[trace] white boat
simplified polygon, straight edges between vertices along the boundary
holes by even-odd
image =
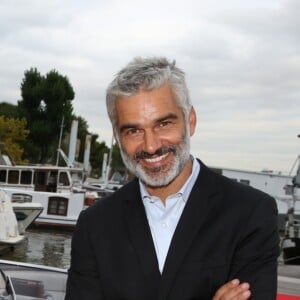
[[[24,234],[26,230],[37,218],[42,212],[43,208],[42,204],[38,203],[27,203],[29,202],[21,203],[15,202],[11,204],[16,217],[18,225],[18,229],[20,234]]]
[[[37,300],[42,299],[63,300],[65,295],[65,291],[67,275],[67,270],[63,269],[31,264],[0,260],[0,299],[7,300]]]
[[[0,190],[0,253],[1,253],[21,242],[24,240],[24,236],[19,233],[17,220],[11,205],[11,201],[8,195],[4,191]]]
[[[21,203],[41,203],[43,210],[33,224],[39,225],[67,227],[74,227],[81,211],[86,207],[85,200],[85,191],[81,189],[82,184],[83,170],[80,168],[66,167],[47,165],[25,165],[0,165],[0,188],[6,191],[10,196],[16,212],[20,211]]]

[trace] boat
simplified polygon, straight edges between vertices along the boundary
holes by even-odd
[[[83,167],[79,167],[80,163],[75,161],[76,140],[78,125],[78,121],[74,120],[72,124],[69,147],[69,155],[67,156],[60,148],[62,133],[61,131],[56,165],[38,164],[40,165],[13,165],[8,155],[0,155],[0,188],[6,191],[11,198],[15,212],[20,221],[27,213],[22,205],[26,202],[28,211],[30,202],[32,211],[39,203],[43,209],[39,216],[32,223],[36,226],[57,227],[67,229],[73,229],[82,210],[90,205],[95,201],[90,201],[91,197],[95,197],[95,194],[88,194],[86,189],[82,187],[83,183],[83,179],[87,172],[89,163],[89,151],[91,139],[87,137],[85,155],[85,161]],[[63,159],[66,165],[62,166],[58,165],[59,157]],[[27,226],[24,220],[23,227]]]
[[[16,245],[24,240],[25,237],[19,233],[17,220],[11,205],[11,201],[8,195],[4,191],[0,190],[0,254],[9,250]]]
[[[43,209],[39,216],[35,219],[34,224],[41,226],[49,226],[74,227],[81,211],[86,208],[85,199],[85,190],[82,189],[83,170],[79,168],[68,167],[48,165],[0,165],[0,188],[4,190],[11,198],[17,216],[21,218],[22,214],[26,214],[24,207],[22,208],[26,204],[32,203],[32,209],[39,203]]]
[[[42,299],[63,300],[65,296],[65,289],[67,277],[67,270],[63,269],[46,266],[17,262],[2,260],[0,260],[0,299],[7,300],[21,299],[25,300],[26,299],[37,300]]]
[[[12,205],[13,210],[16,216],[17,221],[18,225],[18,229],[20,234],[24,234],[26,230],[38,217],[42,212],[43,208],[42,204],[38,203],[30,203],[26,202],[22,203],[17,202],[13,202]]]
[[[284,237],[281,243],[281,248],[283,256],[283,260],[285,264],[300,265],[300,219],[299,215],[300,211],[299,204],[300,206],[300,154],[298,157],[298,166],[296,174],[293,178],[293,184],[291,190],[291,195],[292,197],[290,201],[290,206],[287,213],[287,218]]]

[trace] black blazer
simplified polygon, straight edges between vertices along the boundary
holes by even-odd
[[[138,179],[134,180],[103,201],[95,204],[81,213],[72,240],[71,263],[67,284],[66,300],[103,300],[210,300],[221,285],[234,278],[249,282],[251,286],[252,300],[272,300],[276,299],[277,279],[277,257],[279,253],[279,243],[277,227],[277,208],[274,199],[266,194],[245,185],[240,184],[213,172],[201,163],[201,171],[185,207],[173,237],[162,274],[160,274],[153,242],[139,190]]]

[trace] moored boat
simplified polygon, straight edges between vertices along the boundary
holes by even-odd
[[[19,233],[17,220],[11,205],[11,201],[8,195],[4,191],[0,190],[0,254],[5,252],[24,240],[24,236]]]
[[[18,225],[18,229],[20,234],[24,234],[26,230],[38,217],[42,212],[43,210],[43,206],[39,203],[29,203],[27,202],[23,203],[15,202],[11,204],[16,217]]]
[[[81,188],[82,184],[83,170],[79,168],[45,165],[25,165],[0,165],[0,187],[8,193],[12,199],[12,203],[16,209],[16,212],[20,212],[20,205],[23,203],[39,203],[44,209],[34,222],[36,225],[70,227],[74,227],[76,223],[79,213],[86,207],[85,198],[85,191]]]

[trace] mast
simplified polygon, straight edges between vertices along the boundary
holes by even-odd
[[[61,143],[63,130],[64,124],[64,116],[62,116],[62,120],[60,128],[59,145],[58,143],[57,155],[56,166],[58,166],[59,158],[59,153],[60,153],[59,151],[61,147]]]

